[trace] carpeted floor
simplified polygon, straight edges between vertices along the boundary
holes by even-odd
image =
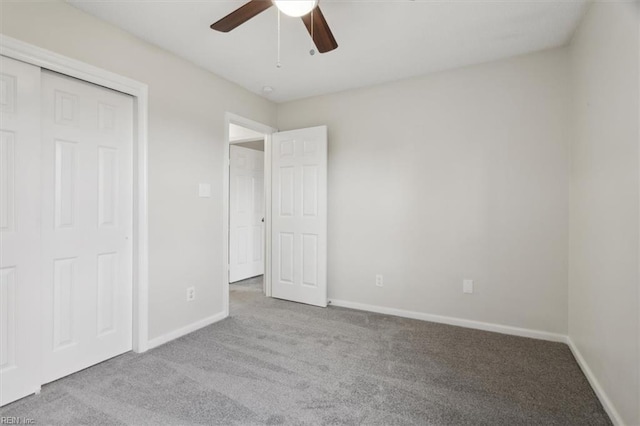
[[[45,386],[40,395],[28,397],[0,409],[0,415],[32,418],[39,424],[133,424],[137,425],[186,424],[256,425],[262,424],[431,425],[606,425],[610,422],[566,345],[332,307],[324,309],[262,297],[260,278],[231,285],[231,317],[141,355],[128,353]]]

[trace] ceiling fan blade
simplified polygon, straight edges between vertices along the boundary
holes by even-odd
[[[319,7],[316,7],[313,12],[301,17],[310,35],[313,33],[313,40],[317,48],[320,53],[325,53],[335,49],[339,46],[338,45]],[[311,23],[313,17],[313,31]]]
[[[228,32],[249,20],[272,6],[273,4],[271,0],[252,0],[221,19],[210,26],[214,30],[222,32]]]

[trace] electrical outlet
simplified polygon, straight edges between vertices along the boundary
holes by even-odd
[[[189,302],[195,300],[195,287],[188,287],[187,290],[186,300]]]
[[[383,287],[383,275],[377,274],[375,278],[375,285],[379,287]]]
[[[468,279],[464,279],[466,280],[463,280],[463,293],[470,294],[474,293],[473,292],[473,280]]]

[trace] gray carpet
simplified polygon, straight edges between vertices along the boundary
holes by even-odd
[[[259,278],[232,285],[230,318],[141,355],[128,353],[43,387],[41,395],[28,397],[2,408],[0,415],[33,418],[39,424],[191,424],[258,425],[262,424],[433,425],[606,425],[610,422],[566,345],[332,307],[324,309],[262,297]]]

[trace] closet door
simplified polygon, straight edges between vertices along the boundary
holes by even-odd
[[[9,403],[39,390],[40,343],[40,205],[40,68],[0,56],[0,406]]]
[[[43,360],[42,383],[49,382],[130,350],[132,346],[132,139],[133,101],[130,96],[48,71],[42,71],[42,114],[43,192],[42,217],[43,297]]]

